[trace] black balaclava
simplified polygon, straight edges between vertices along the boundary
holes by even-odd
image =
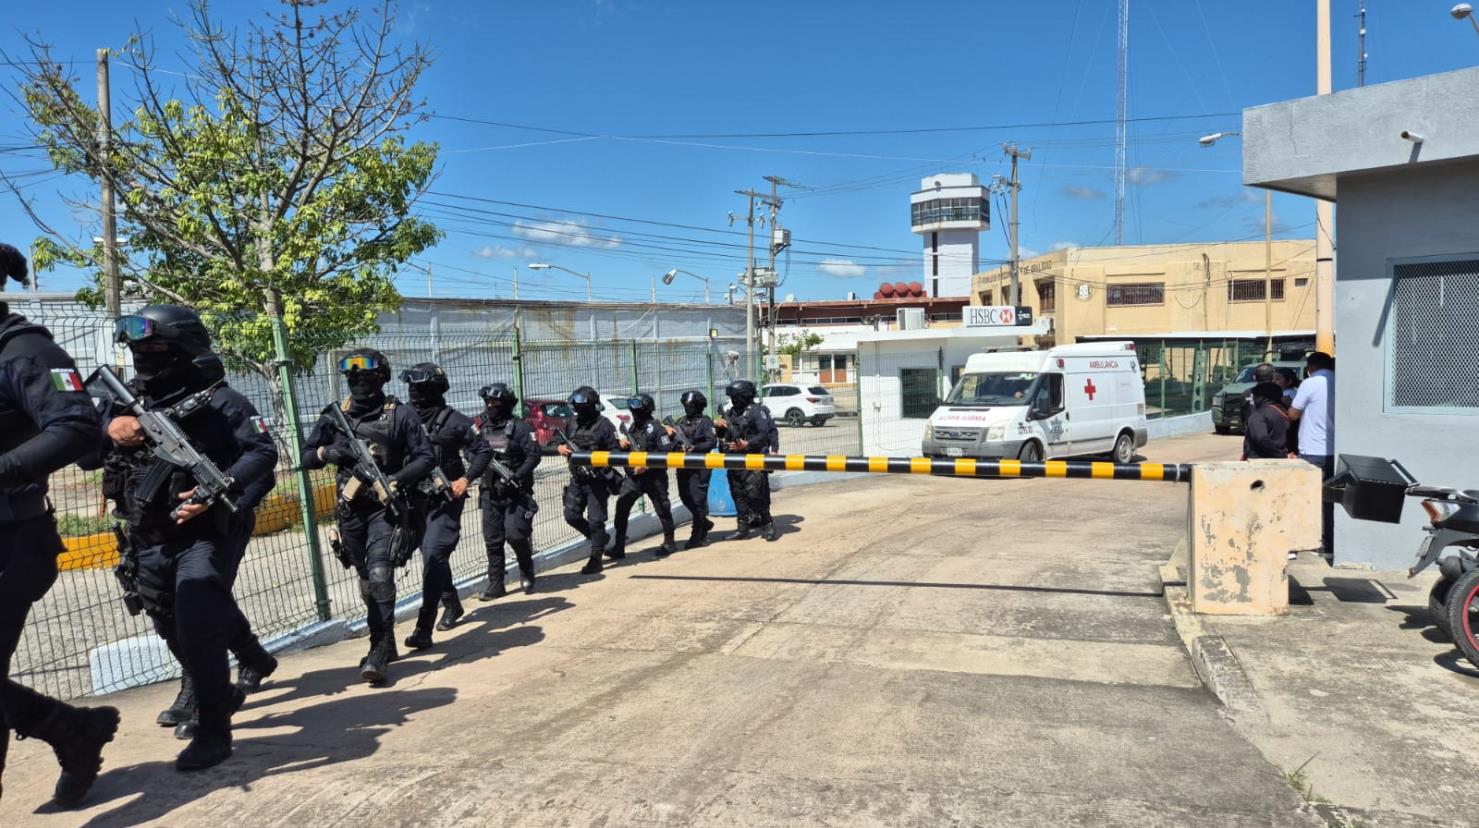
[[[582,425],[589,426],[599,419],[600,414],[597,405],[598,396],[594,390],[587,386],[582,386],[572,394],[571,404],[575,411],[577,420]],[[583,394],[589,402],[580,404],[575,403],[573,397]]]
[[[507,422],[512,413],[502,400],[495,398],[490,398],[485,401],[485,410],[490,423],[497,425],[502,425]]]
[[[362,415],[383,405],[386,399],[383,390],[386,381],[375,371],[358,371],[346,376],[351,398],[351,414]]]
[[[157,400],[165,399],[186,390],[194,390],[194,386],[199,385],[201,379],[192,359],[186,352],[171,344],[166,351],[133,351],[133,359],[136,378],[148,395]]]
[[[411,406],[420,414],[428,413],[439,409],[445,405],[443,392],[430,382],[421,382],[408,385],[408,396]]]

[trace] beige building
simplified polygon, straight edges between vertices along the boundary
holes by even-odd
[[[1021,262],[1022,304],[1032,308],[1036,316],[1053,319],[1053,334],[1035,344],[1071,343],[1083,335],[1141,335],[1199,331],[1264,331],[1267,312],[1274,332],[1314,329],[1314,240],[1282,240],[1272,242],[1271,302],[1265,302],[1265,243],[1261,241],[1078,248],[1067,248]],[[972,305],[1008,305],[1010,270],[1005,266],[972,277]]]

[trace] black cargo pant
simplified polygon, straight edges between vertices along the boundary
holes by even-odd
[[[232,696],[228,655],[229,645],[251,635],[249,623],[235,601],[232,589],[252,529],[252,520],[236,521],[230,534],[192,539],[188,538],[141,546],[135,551],[140,591],[163,596],[165,606],[148,609],[156,630],[193,680],[198,700],[200,727],[223,736],[229,734]]]
[[[707,469],[699,470],[681,469],[676,472],[676,481],[680,499],[692,516],[692,523],[696,533],[708,518],[708,493],[711,471]]]
[[[0,667],[3,671],[3,683],[0,687],[0,747],[0,771],[3,771],[10,729],[24,735],[30,732],[54,711],[63,707],[62,703],[10,680],[10,668],[31,606],[45,596],[58,577],[56,558],[64,549],[51,515],[44,515],[21,521],[0,523]]]
[[[452,501],[439,498],[418,498],[412,505],[424,514],[424,529],[420,545],[423,567],[423,586],[420,616],[422,622],[435,615],[438,604],[442,602],[452,605],[458,604],[449,560],[460,540],[462,517],[466,501],[464,497]]]
[[[636,501],[645,496],[658,516],[665,538],[671,538],[675,529],[670,505],[669,482],[667,470],[649,468],[638,474],[632,474],[622,481],[616,503],[615,530],[619,545],[625,543],[630,512]]]
[[[532,525],[534,513],[527,498],[513,498],[502,496],[495,486],[484,484],[479,496],[482,513],[482,524],[488,563],[488,575],[490,587],[505,584],[507,564],[505,546],[513,548],[523,578],[534,577],[532,537]]]
[[[599,474],[598,476],[586,477],[578,475],[564,488],[563,496],[564,518],[569,525],[590,541],[592,556],[605,552],[608,540],[606,526],[608,501],[611,496],[614,482],[607,475]]]
[[[741,527],[759,528],[771,524],[769,477],[764,471],[749,471],[729,470],[727,473],[732,495],[736,506],[737,525]]]
[[[372,647],[386,635],[393,634],[396,588],[394,574],[395,567],[391,545],[394,529],[388,509],[363,497],[347,506],[340,504],[338,526],[342,545],[358,575],[360,593],[367,610],[367,624]]]

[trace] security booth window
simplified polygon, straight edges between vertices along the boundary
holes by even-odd
[[[938,371],[932,368],[903,368],[899,370],[901,394],[901,414],[902,418],[926,419],[931,415],[940,402],[938,394]]]

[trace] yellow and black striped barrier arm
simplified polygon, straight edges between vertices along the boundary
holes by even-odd
[[[576,451],[569,457],[572,465],[602,468],[654,468],[699,470],[800,471],[908,474],[984,478],[1052,478],[1107,479],[1190,482],[1191,465],[1147,463],[1130,464],[1090,461],[1064,461],[1026,462],[1012,459],[990,460],[913,457],[862,457],[838,455],[699,454],[640,452]]]

